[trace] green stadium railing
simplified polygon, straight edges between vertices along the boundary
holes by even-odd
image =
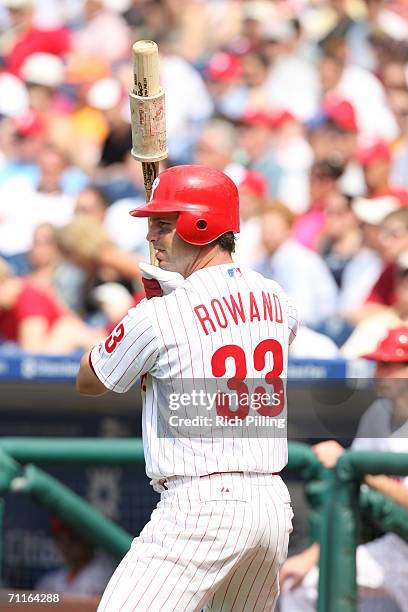
[[[408,541],[408,513],[402,507],[374,491],[361,491],[361,479],[364,474],[408,474],[408,454],[346,451],[333,471],[324,469],[309,446],[305,443],[289,442],[289,458],[287,470],[300,476],[306,482],[306,492],[311,508],[311,528],[321,545],[318,612],[355,612],[357,600],[355,554],[359,539],[359,511],[364,511],[383,529],[393,531]],[[142,440],[138,439],[118,439],[26,438],[0,438],[0,497],[9,491],[24,493],[51,510],[84,536],[117,558],[121,559],[130,547],[132,536],[112,521],[104,516],[74,492],[31,462],[51,463],[55,462],[121,465],[144,461]],[[0,529],[4,501],[0,499]]]
[[[94,463],[107,463],[119,465],[144,461],[143,444],[141,439],[123,439],[67,438],[43,437],[39,438],[21,437],[2,437],[0,441],[0,449],[15,460],[22,463],[33,462],[54,462],[77,463],[85,462]]]
[[[359,519],[361,480],[367,474],[408,475],[408,453],[368,451],[346,451],[339,459],[333,472],[334,476],[330,482],[326,503],[322,519],[320,544],[318,612],[355,612],[357,604],[356,559],[356,549],[359,541],[360,531]],[[385,518],[386,527],[408,540],[408,512],[387,498],[371,493],[362,495],[362,506],[366,510],[371,508],[374,518],[381,523],[381,518]]]
[[[80,439],[64,438],[29,438],[23,437],[11,438],[5,437],[0,439],[0,496],[8,491],[30,495],[35,500],[59,516],[65,522],[73,527],[85,537],[116,558],[121,559],[130,547],[132,536],[98,511],[73,491],[48,474],[31,463],[85,463],[119,465],[130,464],[144,461],[142,440],[138,439],[105,439],[84,438]],[[288,469],[296,472],[306,481],[319,478],[322,468],[315,455],[307,444],[290,442]]]

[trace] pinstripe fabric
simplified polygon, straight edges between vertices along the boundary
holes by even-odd
[[[272,392],[275,387],[264,379],[280,360],[270,347],[278,347],[282,361],[281,378],[286,379],[288,347],[297,330],[296,311],[279,285],[253,271],[227,264],[198,270],[168,296],[144,301],[128,313],[109,340],[94,348],[90,358],[95,372],[106,387],[117,392],[126,392],[140,375],[144,375],[142,428],[147,472],[156,490],[166,488],[150,520],[114,573],[101,601],[99,612],[172,612],[193,611],[241,612],[273,610],[278,593],[278,570],[286,556],[292,513],[287,489],[279,476],[272,476],[287,464],[286,430],[279,434],[272,429],[266,433],[255,427],[250,430],[241,427],[234,429],[211,425],[194,434],[189,428],[170,425],[170,394],[189,392],[201,386],[205,392],[214,392],[236,376],[238,367],[245,366],[245,381],[251,394],[258,387]],[[214,355],[232,347],[241,358],[228,356],[221,365],[222,374],[214,370]],[[178,415],[188,419],[199,413],[192,404],[179,406]],[[256,362],[255,353],[263,343],[269,347]],[[209,406],[200,406],[205,414]]]
[[[169,489],[162,494],[161,499],[151,518],[113,575],[99,606],[98,612],[197,612],[203,609],[209,612],[230,612],[273,611],[279,590],[277,576],[279,568],[286,557],[292,517],[289,494],[280,477],[271,475],[228,473],[199,477],[169,479]]]
[[[223,428],[209,429],[204,436],[191,436],[188,428],[169,427],[169,394],[189,391],[196,386],[214,391],[214,378],[211,368],[211,358],[220,347],[231,345],[240,346],[245,354],[248,380],[261,380],[273,366],[273,356],[269,351],[265,356],[265,364],[262,371],[255,370],[253,358],[255,347],[265,339],[276,339],[283,349],[283,368],[281,377],[286,379],[288,346],[297,329],[296,311],[279,285],[255,272],[226,264],[199,270],[191,275],[180,287],[165,297],[144,301],[130,311],[123,321],[125,335],[111,354],[106,353],[103,342],[91,352],[91,360],[96,374],[109,389],[119,392],[127,391],[140,374],[149,373],[145,381],[146,392],[144,396],[143,431],[147,475],[155,482],[174,474],[195,476],[220,471],[278,472],[287,464],[287,443],[284,435],[277,435],[272,427],[267,438],[254,427],[248,437],[238,430],[232,435],[224,435]],[[263,305],[264,294],[268,296],[272,304],[278,302],[283,318],[264,316],[267,311]],[[209,322],[203,322],[194,312],[197,307],[207,309],[217,329],[213,330]],[[241,301],[244,322],[235,311],[235,321],[231,312],[233,301]],[[235,372],[232,359],[226,359],[225,379],[233,377]],[[182,407],[179,413],[186,418],[197,414],[197,409]],[[223,323],[219,304],[222,305],[228,325],[218,325],[216,316]],[[251,320],[251,299],[258,305]],[[240,272],[231,276],[230,270]],[[211,307],[218,304],[215,311]]]

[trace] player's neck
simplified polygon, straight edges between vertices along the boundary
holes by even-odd
[[[221,265],[233,262],[231,255],[226,251],[217,246],[218,247],[212,247],[208,250],[204,248],[200,250],[195,259],[188,267],[186,271],[185,278],[189,276],[193,273],[201,269],[214,266]]]

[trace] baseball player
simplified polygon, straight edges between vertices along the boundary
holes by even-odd
[[[408,326],[390,330],[385,338],[381,340],[374,352],[364,357],[377,361],[375,376],[379,398],[374,402],[362,417],[356,436],[352,444],[352,450],[372,450],[402,452],[408,452]],[[356,565],[360,599],[376,597],[381,600],[366,609],[408,612],[408,544],[395,534],[388,533],[370,542],[357,547]],[[288,559],[282,569],[280,576],[283,587],[280,603],[281,612],[310,612],[316,609],[319,549],[318,544],[314,544],[303,552]],[[408,510],[408,477],[399,478],[382,475],[366,475],[365,484],[388,496]],[[344,451],[343,447],[334,440],[318,443],[314,449],[322,464],[332,469]]]
[[[253,611],[273,610],[279,592],[278,571],[286,556],[293,515],[288,491],[279,474],[287,462],[286,431],[281,429],[285,413],[285,387],[288,347],[297,330],[296,311],[279,285],[253,271],[233,265],[234,233],[239,231],[238,192],[233,182],[221,171],[198,165],[168,168],[156,179],[150,203],[130,212],[135,217],[149,217],[148,240],[152,243],[159,266],[142,265],[147,299],[132,308],[106,340],[82,358],[76,386],[82,394],[98,395],[110,390],[123,393],[142,377],[143,413],[143,435],[147,474],[161,498],[149,521],[111,578],[99,607],[99,612],[157,612],[215,610]]]

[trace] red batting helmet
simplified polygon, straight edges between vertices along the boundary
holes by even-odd
[[[239,200],[237,188],[232,180],[221,171],[202,165],[181,165],[164,170],[154,181],[151,201],[147,204],[133,210],[129,213],[135,217],[147,217],[155,215],[178,212],[179,214],[176,224],[176,232],[185,242],[196,245],[205,245],[214,241],[226,232],[239,232]]]
[[[384,362],[395,363],[408,363],[408,327],[401,327],[389,330],[387,336],[380,341],[375,349],[372,353],[362,356],[367,359]]]

